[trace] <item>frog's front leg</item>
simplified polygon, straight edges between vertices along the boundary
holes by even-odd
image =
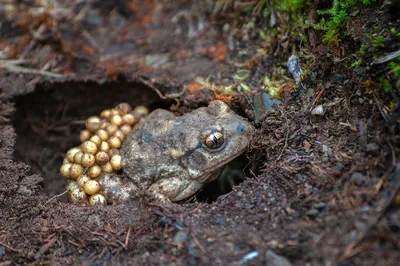
[[[151,185],[148,190],[156,194],[162,195],[161,198],[164,196],[171,201],[179,201],[187,198],[191,196],[199,190],[203,185],[199,182],[195,180],[188,179],[175,177],[171,177],[167,178],[161,179]]]

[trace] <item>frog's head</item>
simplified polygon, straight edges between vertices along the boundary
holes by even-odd
[[[196,148],[189,153],[187,157],[187,166],[189,177],[202,183],[206,183],[215,179],[220,169],[232,160],[244,152],[248,148],[251,136],[255,130],[253,126],[247,121],[238,115],[231,111],[228,105],[221,101],[212,101],[207,108],[201,108],[195,111],[194,115],[202,116],[203,123],[199,123],[198,130],[197,142]]]

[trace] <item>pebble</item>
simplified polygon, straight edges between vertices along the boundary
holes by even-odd
[[[306,214],[307,216],[314,217],[318,215],[319,211],[316,209],[312,209],[306,212]]]
[[[356,185],[359,186],[366,185],[368,181],[368,178],[366,176],[359,172],[354,172],[351,176],[350,181],[351,183]]]
[[[173,240],[173,242],[180,244],[181,244],[187,241],[188,239],[188,235],[183,231],[179,231],[174,235]]]
[[[327,205],[323,202],[318,202],[320,203],[315,204],[315,208],[319,210],[321,210],[325,208],[326,206]]]
[[[340,74],[335,74],[333,78],[333,81],[338,84],[343,85],[345,80],[344,76]]]
[[[366,151],[372,153],[374,153],[378,151],[379,150],[379,146],[375,143],[368,143],[366,146]]]
[[[227,220],[227,217],[225,216],[220,216],[216,217],[216,223],[219,224],[225,224]]]
[[[345,165],[341,162],[337,162],[335,166],[335,169],[339,171],[343,171],[345,169]]]

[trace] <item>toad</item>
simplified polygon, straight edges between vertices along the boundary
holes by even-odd
[[[251,135],[254,131],[253,126],[241,117],[235,114],[223,101],[212,101],[208,107],[203,107],[182,116],[178,116],[166,110],[158,109],[148,115],[147,107],[139,106],[132,111],[129,105],[125,103],[119,104],[116,108],[103,111],[99,117],[95,116],[88,118],[86,122],[86,129],[82,130],[80,136],[82,143],[79,147],[73,147],[67,153],[60,170],[62,175],[73,180],[68,183],[67,189],[73,202],[84,204],[88,201],[91,205],[108,203],[112,204],[127,199],[132,192],[139,189],[151,191],[162,200],[179,201],[188,198],[196,193],[206,184],[216,179],[221,169],[229,162],[245,151],[249,144]]]
[[[123,173],[140,189],[148,189],[161,197],[173,201],[179,201],[187,198],[195,194],[206,184],[216,179],[221,169],[229,162],[244,152],[248,147],[251,135],[254,131],[254,127],[247,121],[230,110],[229,106],[221,101],[212,101],[208,107],[203,107],[182,116],[177,116],[171,112],[161,109],[155,110],[145,119],[140,122],[137,127],[125,140],[121,148],[121,153],[123,160]]]

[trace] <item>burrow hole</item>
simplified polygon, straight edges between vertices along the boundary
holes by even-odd
[[[33,172],[41,175],[44,180],[42,184],[42,194],[49,196],[58,195],[64,191],[67,180],[58,173],[67,149],[79,145],[79,133],[84,127],[85,120],[92,115],[99,115],[102,110],[113,107],[122,102],[127,102],[132,106],[145,105],[151,110],[159,108],[168,109],[172,102],[161,100],[156,93],[145,85],[140,83],[122,82],[100,84],[93,82],[72,82],[39,84],[34,92],[24,95],[18,96],[13,99],[16,110],[13,117],[13,123],[17,136],[14,154],[14,158],[18,161],[24,162],[31,166]],[[223,170],[220,177],[206,186],[197,196],[197,200],[203,202],[213,202],[221,195],[230,192],[233,186],[241,182],[250,175],[249,171],[250,165],[246,156],[242,155],[237,158]],[[66,202],[67,196],[60,199]]]

